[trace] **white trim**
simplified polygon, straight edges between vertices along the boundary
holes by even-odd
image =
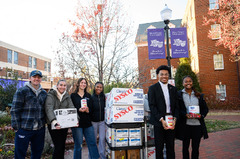
[[[51,59],[37,54],[23,49],[12,45],[4,42],[2,41],[0,41],[0,47],[3,47],[13,51],[17,51],[16,52],[24,54],[30,56],[35,57],[42,60],[46,61],[51,62]]]
[[[7,68],[12,68],[12,69],[21,71],[26,72],[30,72],[34,70],[36,70],[36,69],[28,67],[22,66],[16,64],[4,62],[0,61],[0,65],[2,69],[3,67],[1,66],[4,66],[4,68],[9,67]],[[40,70],[44,76],[50,76],[51,74],[52,73],[42,70]]]
[[[214,70],[223,70],[224,68],[224,63],[223,54],[214,54],[213,57],[214,66]],[[215,68],[215,64],[218,62],[219,64],[221,61],[222,64],[222,68]],[[214,59],[215,56],[221,56],[222,58],[222,60],[220,61],[215,61],[215,57]]]

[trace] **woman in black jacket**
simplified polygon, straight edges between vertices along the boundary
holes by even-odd
[[[97,139],[97,135],[99,132],[99,152],[101,159],[106,159],[105,150],[105,130],[104,115],[105,103],[104,86],[102,82],[96,82],[94,88],[93,93],[91,97],[92,97],[93,106],[92,107],[92,124],[94,128],[95,136],[96,140]]]
[[[198,91],[197,93],[193,87],[193,81],[191,76],[185,76],[183,79],[183,83],[184,89],[178,92],[179,98],[180,115],[176,125],[176,138],[177,138],[183,141],[183,147],[182,149],[183,159],[189,159],[189,149],[190,141],[191,139],[192,151],[191,158],[194,159],[198,159],[199,157],[199,149],[201,138],[204,137],[204,139],[208,138],[207,130],[205,124],[204,119],[206,116],[208,112],[208,108],[202,94],[201,95]],[[198,115],[194,115],[188,112],[190,108],[199,108],[199,113]]]

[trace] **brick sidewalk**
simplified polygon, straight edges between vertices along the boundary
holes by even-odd
[[[240,158],[240,128],[235,128],[237,129],[233,129],[221,131],[217,132],[209,133],[209,138],[205,140],[201,139],[200,150],[200,154],[199,158],[202,159],[235,159]],[[207,116],[207,119],[228,120],[226,121],[240,121],[240,115],[210,115],[212,116]],[[181,159],[182,157],[182,143],[180,140],[176,140],[175,145],[176,159]],[[84,146],[83,147],[83,159],[87,158],[88,150],[86,145]],[[72,151],[70,149],[65,155],[66,159],[72,159],[73,157]]]

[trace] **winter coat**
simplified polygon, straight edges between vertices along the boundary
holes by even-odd
[[[179,104],[180,112],[179,119],[177,120],[176,127],[176,138],[182,140],[184,139],[186,132],[186,124],[187,116],[186,118],[187,111],[186,107],[184,103],[182,94],[182,90],[180,91],[178,91]],[[205,95],[201,94],[199,98],[199,105],[201,117],[201,118],[197,120],[199,120],[201,125],[202,136],[206,139],[208,138],[207,128],[206,127],[204,119],[206,116],[208,112],[208,108],[205,101],[203,97]]]
[[[93,122],[97,122],[104,121],[105,101],[105,96],[102,92],[100,95],[94,94],[91,96],[93,104],[92,114],[91,115],[91,119]]]
[[[61,102],[60,101],[58,97],[57,98],[57,94],[56,90],[52,89],[48,92],[47,98],[45,104],[45,110],[46,114],[47,124],[52,124],[50,123],[54,120],[56,120],[55,113],[54,115],[54,110],[59,109],[71,108],[75,108],[69,95],[67,92],[63,95]]]

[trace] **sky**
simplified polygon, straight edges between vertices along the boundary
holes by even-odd
[[[49,58],[54,59],[54,51],[58,44],[58,40],[62,33],[67,31],[70,28],[68,20],[75,16],[77,0],[0,0],[0,41],[2,41],[21,48]],[[162,21],[160,13],[166,3],[171,10],[172,8],[172,20],[182,18],[187,4],[187,0],[120,0],[126,8],[128,14],[133,22],[134,26],[134,31],[137,32],[138,24],[153,22]],[[86,1],[88,0],[81,0]],[[134,40],[133,43],[134,46]]]

